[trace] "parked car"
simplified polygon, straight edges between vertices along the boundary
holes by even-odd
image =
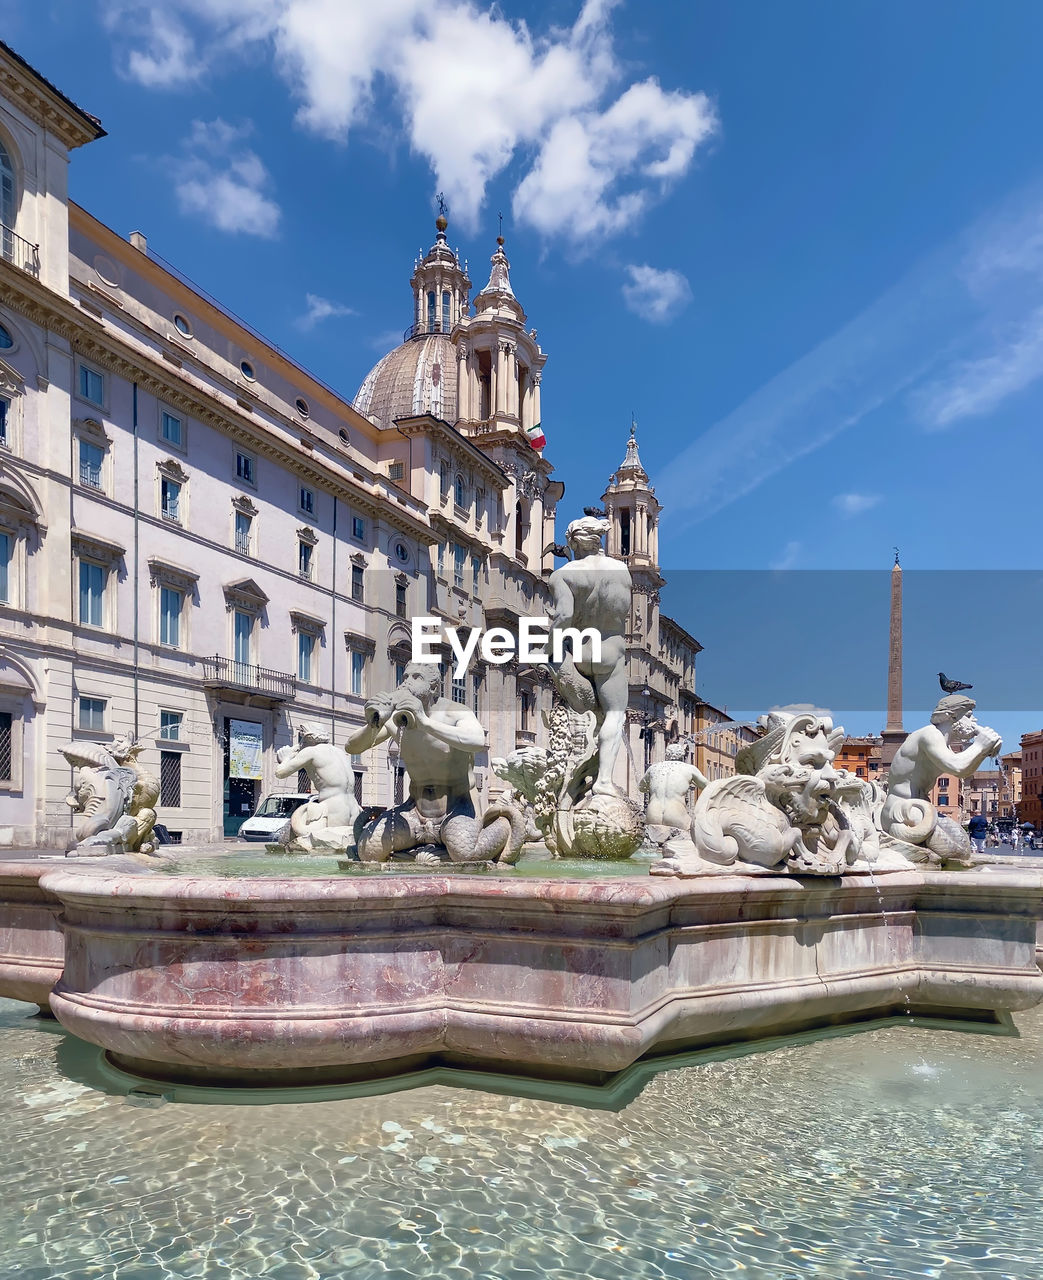
[[[294,811],[312,797],[307,793],[272,793],[265,797],[254,813],[239,827],[238,837],[246,841],[267,842],[273,840],[285,825]]]

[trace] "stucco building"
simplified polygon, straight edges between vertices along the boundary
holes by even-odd
[[[488,282],[471,302],[468,272],[448,245],[444,217],[412,277],[412,322],[401,345],[381,360],[350,403],[159,259],[136,231],[126,240],[67,198],[69,153],[103,135],[101,125],[4,46],[0,48],[0,844],[65,844],[70,836],[69,769],[59,749],[71,739],[144,738],[146,763],[162,780],[158,820],[185,843],[230,836],[274,779],[275,752],[305,723],[319,723],[340,744],[359,726],[366,697],[396,683],[410,654],[410,619],[424,613],[461,627],[516,626],[520,616],[544,614],[556,510],[564,490],[540,448],[542,351],[513,289],[502,239],[492,255]],[[631,510],[629,551],[618,523],[613,553],[629,560],[636,582],[631,683],[645,750],[660,759],[669,733],[684,731],[693,694],[696,641],[658,612],[654,498],[639,464],[612,477],[613,511]],[[482,795],[498,787],[487,760],[543,737],[551,690],[538,671],[474,663],[462,680],[446,674],[445,695],[472,706],[489,729],[489,751],[475,761]],[[369,805],[401,799],[406,781],[393,751],[382,747],[355,760],[356,794]]]

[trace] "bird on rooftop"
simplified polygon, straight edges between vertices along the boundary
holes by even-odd
[[[950,694],[973,688],[972,684],[962,682],[948,678],[943,672],[938,672],[939,684],[944,693]]]

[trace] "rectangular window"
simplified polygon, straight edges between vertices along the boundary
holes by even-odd
[[[301,486],[299,493],[299,501],[300,509],[309,514],[314,514],[315,506],[315,497],[314,492],[309,488]]]
[[[237,610],[234,614],[234,660],[237,664],[248,665],[251,659],[251,647],[253,620],[251,615]]]
[[[251,485],[255,483],[255,460],[251,455],[237,451],[236,456],[236,474],[238,478]]]
[[[179,510],[180,506],[180,496],[182,485],[164,476],[161,480],[161,514],[164,519],[174,522],[180,522]]]
[[[393,462],[389,464],[388,473],[389,479],[393,481],[401,481],[404,477],[404,464],[400,462]]]
[[[396,687],[401,684],[404,679],[406,664],[401,662],[395,662],[395,681]]]
[[[440,463],[440,495],[443,500],[447,497],[450,489],[450,468],[447,462]]]
[[[364,598],[364,572],[362,567],[358,565],[352,565],[351,570],[351,600],[358,602],[363,602]]]
[[[404,618],[407,616],[407,587],[403,584],[396,584],[396,591],[395,612],[397,617]]]
[[[365,522],[361,517],[352,516],[352,538],[359,540],[364,540],[365,536]]]
[[[314,548],[309,544],[302,541],[298,543],[298,572],[300,577],[309,580],[312,578],[312,566],[313,552]]]
[[[454,544],[453,548],[454,556],[454,582],[457,587],[464,587],[464,569],[466,557],[466,548],[459,544]]]
[[[14,746],[13,737],[13,717],[11,712],[0,712],[0,782],[13,782],[13,750]]]
[[[102,374],[82,365],[79,369],[79,393],[82,398],[98,406],[102,406],[104,402],[104,379]]]
[[[523,690],[520,695],[519,706],[520,710],[519,723],[520,730],[527,731],[529,728],[531,701],[531,696],[528,691]]]
[[[168,751],[160,751],[160,792],[159,803],[162,807],[177,808],[181,806],[181,765],[182,757],[180,752]]]
[[[183,721],[183,712],[160,710],[160,738],[171,741],[181,741],[181,732]]]
[[[304,632],[298,632],[298,669],[297,673],[298,679],[306,683],[311,683],[312,677],[313,655],[315,636]]]
[[[480,488],[475,490],[474,517],[476,524],[480,525],[485,501],[485,490]]]
[[[104,456],[102,449],[87,441],[81,439],[79,446],[80,483],[85,486],[97,489],[102,489],[102,480],[101,475]]]
[[[437,571],[440,577],[444,574],[444,566],[446,547],[446,543],[439,543],[437,550]]]
[[[99,627],[103,625],[103,607],[106,571],[103,566],[81,559],[79,571],[79,620],[81,624]]]
[[[160,644],[176,647],[180,646],[180,624],[184,597],[182,592],[168,587],[161,587],[160,596]]]
[[[78,708],[78,726],[80,730],[102,732],[105,728],[104,717],[105,719],[106,700],[80,696]]]
[[[472,593],[478,595],[480,580],[480,561],[478,557],[472,556],[471,560],[472,574]]]
[[[161,438],[168,443],[178,447],[183,445],[183,434],[182,419],[164,410],[161,417]]]
[[[476,675],[472,677],[472,710],[476,716],[480,714],[480,708],[482,680],[480,675]]]
[[[9,445],[9,433],[8,429],[10,409],[10,401],[4,397],[0,397],[0,445]]]
[[[359,651],[352,651],[350,657],[350,692],[355,695],[363,695],[365,661],[365,654]]]
[[[451,689],[451,700],[455,703],[466,705],[467,698],[466,681],[466,676],[453,679]]]
[[[10,602],[10,567],[12,555],[12,540],[9,534],[0,533],[0,602]]]
[[[252,517],[237,511],[235,518],[235,548],[237,552],[247,555],[251,554]]]

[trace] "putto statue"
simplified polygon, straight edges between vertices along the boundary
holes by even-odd
[[[557,694],[549,719],[550,743],[543,772],[531,789],[535,820],[549,848],[558,854],[597,858],[627,858],[638,848],[644,831],[639,808],[616,788],[611,778],[622,743],[629,689],[626,665],[626,630],[633,586],[627,565],[604,554],[602,539],[610,526],[604,516],[588,515],[569,524],[565,538],[574,558],[554,571],[549,578],[551,629],[560,633],[571,629],[575,634],[564,638],[560,660],[548,664]],[[496,771],[518,767],[514,756],[492,765]],[[599,652],[580,632],[593,631],[600,640]]]
[[[478,818],[474,795],[473,757],[487,745],[485,731],[469,708],[441,697],[441,671],[433,664],[410,663],[397,690],[370,698],[365,707],[366,725],[344,746],[348,754],[360,753],[394,736],[409,777],[409,799],[371,819],[356,821],[357,853],[363,862],[384,862],[396,855],[412,853],[417,862],[434,864],[447,861],[461,863],[516,860],[527,832],[523,809],[506,803],[490,806],[482,819]]]
[[[930,724],[910,734],[898,749],[891,766],[880,821],[886,844],[896,841],[901,852],[914,861],[940,863],[948,861],[969,862],[972,852],[969,838],[957,822],[938,813],[929,796],[939,777],[946,773],[962,779],[971,776],[988,757],[1000,754],[1002,739],[993,729],[978,725],[974,717],[975,701],[959,692],[941,698],[933,711]]]
[[[710,874],[801,874],[835,875],[858,866],[864,842],[839,800],[844,778],[832,767],[836,752],[845,735],[843,728],[834,728],[831,718],[814,713],[780,711],[761,718],[762,737],[737,753],[735,776],[710,781],[702,791],[694,809],[691,830],[694,851],[666,849],[667,857],[650,867],[652,874],[691,876]]]
[[[155,775],[138,763],[137,758],[146,744],[120,735],[109,745],[87,741],[74,741],[61,748],[62,754],[76,770],[72,790],[64,802],[81,817],[74,828],[77,843],[68,851],[68,856],[92,856],[128,852],[151,854],[156,850],[151,837],[156,820],[155,804],[159,796],[159,782]]]
[[[668,852],[672,856],[684,853],[693,854],[696,850],[691,837],[692,816],[689,809],[689,797],[692,792],[707,787],[708,781],[698,768],[687,762],[688,747],[685,742],[670,743],[665,749],[666,760],[652,763],[638,784],[638,790],[648,796],[645,818],[645,829],[648,840],[662,848],[669,842]]]
[[[361,810],[354,796],[354,779],[349,757],[345,751],[332,745],[329,732],[319,726],[306,724],[299,727],[297,747],[285,746],[277,751],[276,778],[289,778],[301,770],[306,771],[314,793],[310,799],[294,811],[288,823],[274,843],[289,852],[342,851],[355,845],[354,826]]]

